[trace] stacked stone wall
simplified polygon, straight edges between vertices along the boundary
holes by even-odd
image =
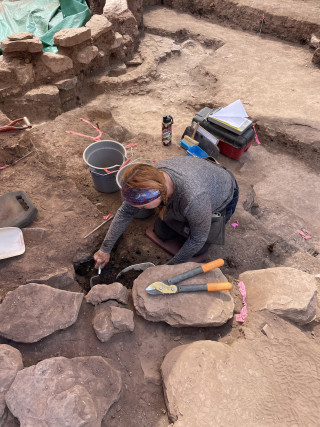
[[[108,8],[100,15],[94,14],[84,27],[64,29],[54,34],[54,41],[59,53],[44,52],[42,44],[39,38],[30,33],[22,33],[12,34],[1,41],[1,47],[3,54],[0,58],[0,107],[8,116],[13,118],[18,114],[27,115],[28,108],[32,103],[32,110],[39,111],[39,118],[52,118],[78,105],[79,94],[87,78],[99,74],[108,76],[116,75],[114,68],[122,67],[126,70],[126,62],[131,61],[139,45],[139,37],[138,20],[142,21],[142,12],[139,8],[143,0],[130,1],[131,6],[135,11],[137,19],[128,7],[126,0],[115,0],[108,3]]]

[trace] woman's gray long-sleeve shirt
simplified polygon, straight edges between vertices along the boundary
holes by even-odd
[[[167,264],[176,264],[186,262],[203,247],[208,237],[211,225],[211,219],[212,213],[222,211],[232,199],[234,190],[236,185],[234,177],[226,170],[220,166],[205,160],[193,157],[183,156],[164,160],[157,162],[154,166],[169,175],[174,185],[174,192],[168,203],[164,221],[169,223],[171,219],[189,223],[190,235],[179,251]],[[125,230],[139,209],[123,202],[116,214],[101,247],[102,252],[110,253],[115,243]]]

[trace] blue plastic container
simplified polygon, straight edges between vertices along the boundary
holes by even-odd
[[[198,146],[196,145],[192,146],[190,146],[187,150],[186,155],[189,156],[201,158],[205,158],[208,157],[208,154]]]

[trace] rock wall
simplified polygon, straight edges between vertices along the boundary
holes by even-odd
[[[13,118],[18,114],[26,115],[25,111],[37,110],[38,118],[52,118],[79,105],[79,94],[87,78],[95,74],[112,75],[113,69],[125,64],[132,59],[139,44],[139,35],[138,24],[142,22],[142,0],[129,1],[134,13],[130,11],[127,1],[123,0],[119,9],[119,1],[110,1],[101,15],[94,14],[84,27],[65,29],[58,32],[54,35],[54,42],[59,50],[57,54],[44,52],[41,40],[30,33],[22,33],[12,34],[0,42],[3,54],[0,58],[0,107],[8,116]]]

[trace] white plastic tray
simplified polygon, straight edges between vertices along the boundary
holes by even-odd
[[[4,259],[20,255],[25,252],[25,246],[22,232],[20,228],[16,227],[7,227],[3,228],[0,228],[0,259]]]

